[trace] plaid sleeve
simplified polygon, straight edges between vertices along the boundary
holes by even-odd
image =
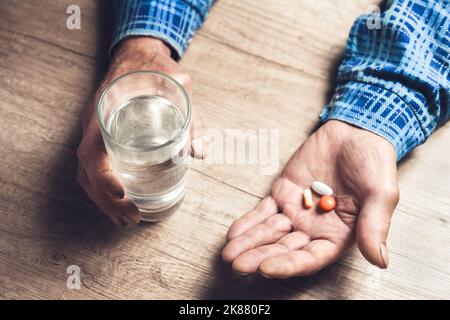
[[[163,40],[170,45],[179,57],[183,55],[190,41],[194,34],[202,25],[212,5],[213,0],[115,0],[114,5],[116,16],[116,25],[111,50],[119,42],[126,37],[140,35],[156,37]]]
[[[450,80],[449,75],[450,53],[450,0],[389,0],[386,5],[386,10],[380,14],[364,15],[357,19],[350,33],[344,58],[339,70],[337,87],[333,98],[321,113],[321,120],[338,119],[371,131],[387,139],[394,145],[398,159],[428,138],[437,126],[450,118]]]

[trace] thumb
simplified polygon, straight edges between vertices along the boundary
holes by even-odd
[[[203,138],[203,124],[197,113],[193,107],[191,115],[190,132],[190,152],[191,156],[197,159],[205,159],[206,155]],[[187,93],[190,99],[192,105],[192,94],[191,79],[189,75],[183,72],[169,73],[170,75],[183,86]]]
[[[377,194],[379,195],[369,197],[364,201],[358,218],[356,230],[356,237],[358,246],[363,256],[371,263],[379,267],[384,269],[388,267],[389,260],[389,256],[386,242],[390,226],[392,214],[398,202],[398,190],[387,194]]]
[[[206,156],[206,152],[203,139],[203,125],[202,120],[198,119],[194,113],[193,118],[191,125],[190,132],[191,154],[194,158],[199,159],[204,159]]]

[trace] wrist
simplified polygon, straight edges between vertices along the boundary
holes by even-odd
[[[324,123],[323,126],[328,136],[333,137],[334,144],[342,146],[346,144],[354,146],[355,152],[359,149],[368,149],[370,146],[380,151],[384,151],[385,155],[392,155],[394,161],[396,155],[394,146],[385,138],[371,131],[340,120],[331,119]]]
[[[121,57],[126,57],[140,55],[147,57],[151,57],[160,54],[170,56],[171,54],[171,50],[169,46],[163,41],[159,39],[148,36],[132,36],[126,38],[119,43],[116,48],[113,55],[113,60],[121,60]]]
[[[415,101],[414,92],[400,84],[394,88],[387,88],[381,83],[367,83],[356,81],[348,81],[337,86],[335,94],[332,100],[323,110],[320,117],[323,122],[333,119],[340,120],[346,122],[374,133],[388,140],[394,147],[396,152],[397,160],[400,160],[404,155],[426,139],[428,132],[422,126],[416,114],[421,105],[417,104],[414,110],[408,101]],[[405,94],[400,96],[398,92],[402,92]]]

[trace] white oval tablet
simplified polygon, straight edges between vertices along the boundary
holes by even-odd
[[[321,195],[332,195],[333,193],[333,189],[324,183],[319,181],[314,181],[312,184],[311,188],[317,193]]]

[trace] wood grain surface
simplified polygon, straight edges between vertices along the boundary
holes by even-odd
[[[399,164],[401,200],[394,217],[389,239],[391,255],[390,267],[386,272],[371,266],[355,249],[333,265],[312,277],[269,281],[258,276],[242,277],[232,273],[229,265],[222,262],[220,256],[227,230],[232,221],[253,207],[270,189],[271,183],[291,155],[317,124],[318,115],[333,89],[333,82],[350,27],[357,16],[366,12],[378,1],[330,0],[219,0],[180,63],[193,78],[193,101],[207,129],[224,133],[228,129],[279,129],[279,166],[271,175],[261,174],[261,164],[232,165],[194,162],[192,166],[187,197],[181,209],[169,219],[156,224],[142,224],[135,228],[120,229],[113,226],[101,215],[76,183],[75,174],[77,164],[75,151],[80,139],[79,113],[94,91],[108,64],[107,52],[113,25],[111,1],[78,0],[82,15],[81,30],[67,30],[66,25],[66,9],[73,1],[29,0],[23,1],[1,0],[0,8],[0,298],[55,299],[202,299],[226,298],[247,299],[375,299],[450,298],[450,123],[444,126]],[[82,272],[81,290],[69,290],[66,285],[68,265],[79,265]]]

